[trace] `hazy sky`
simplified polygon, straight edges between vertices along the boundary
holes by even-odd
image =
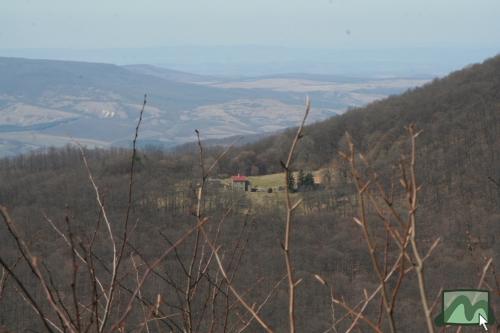
[[[147,47],[186,45],[273,45],[295,47],[356,48],[455,47],[475,48],[479,47],[496,48],[500,47],[500,0],[262,0],[46,0],[2,0],[0,11],[0,48],[92,48]]]

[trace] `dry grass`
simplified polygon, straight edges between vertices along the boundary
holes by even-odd
[[[248,177],[251,183],[252,187],[272,188],[274,187],[281,186],[285,186],[284,177],[284,173],[275,173],[277,174],[273,174],[258,176],[252,176]]]

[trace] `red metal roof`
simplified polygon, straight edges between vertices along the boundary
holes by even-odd
[[[238,175],[236,176],[232,176],[231,178],[233,182],[246,182],[248,180],[246,176],[242,176]]]

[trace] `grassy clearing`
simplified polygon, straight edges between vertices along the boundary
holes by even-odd
[[[270,188],[280,186],[284,186],[285,184],[284,177],[284,173],[275,173],[277,174],[272,174],[260,176],[252,176],[248,177],[251,183],[251,186],[254,187]]]

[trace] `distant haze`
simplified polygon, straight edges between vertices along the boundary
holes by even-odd
[[[426,0],[412,1],[390,0],[182,0],[105,0],[70,1],[66,0],[17,0],[3,2],[0,14],[0,44],[5,48],[113,48],[146,47],[168,45],[273,45],[296,47],[344,48],[461,47],[483,47],[500,46],[500,2],[496,0]]]
[[[121,64],[146,63],[206,74],[231,75],[255,75],[291,72],[334,73],[360,75],[428,75],[443,74],[473,62],[479,62],[500,52],[500,2],[496,0],[429,0],[411,1],[389,0],[182,0],[105,0],[68,1],[64,0],[17,0],[3,3],[0,13],[0,56],[8,56],[106,62]]]
[[[348,50],[336,49],[314,49],[259,46],[176,46],[178,47],[108,49],[0,49],[0,56],[11,57],[23,57],[35,59],[47,59],[110,63],[122,65],[133,64],[149,64],[182,71],[208,75],[235,77],[250,76],[263,76],[290,73],[333,74],[354,77],[430,77],[441,76],[473,63],[477,63],[497,54],[500,49],[489,48],[479,49],[440,48],[434,49],[352,49]]]

